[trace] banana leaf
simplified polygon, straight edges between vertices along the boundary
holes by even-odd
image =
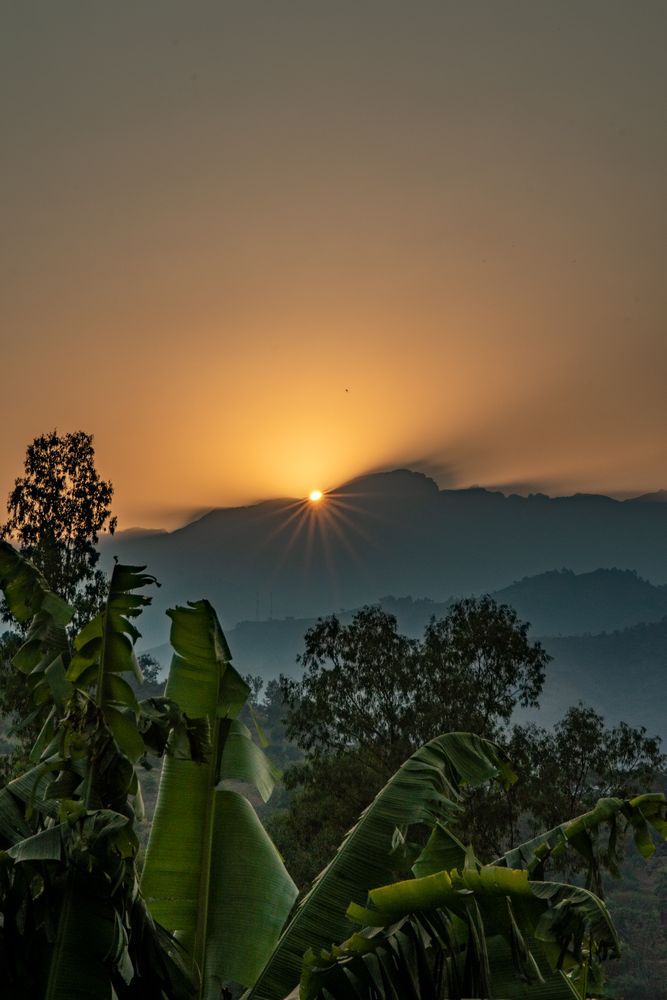
[[[135,860],[138,845],[127,796],[137,795],[138,785],[133,763],[146,747],[139,724],[140,709],[133,691],[122,675],[132,671],[140,677],[132,647],[139,634],[132,622],[149,600],[134,591],[154,581],[138,567],[115,566],[105,607],[73,640],[73,656],[53,650],[53,641],[66,617],[61,605],[45,591],[40,576],[26,561],[2,551],[3,565],[12,578],[8,583],[14,606],[22,615],[35,610],[26,641],[19,652],[19,666],[38,678],[32,697],[52,706],[49,725],[44,727],[35,749],[40,761],[0,792],[0,833],[8,849],[2,856],[3,933],[0,944],[13,940],[21,954],[16,962],[3,958],[8,990],[55,1000],[95,997],[121,998],[142,995],[184,1000],[193,996],[194,985],[176,943],[152,920],[138,894]],[[176,706],[168,701],[154,706],[155,722],[176,721],[173,732],[191,733]],[[32,970],[24,960],[28,951],[35,953]]]
[[[9,611],[20,624],[28,626],[25,636],[11,663],[27,676],[33,700],[37,704],[32,717],[44,719],[41,733],[31,756],[32,761],[38,760],[42,750],[55,733],[56,706],[61,707],[72,688],[65,676],[70,654],[66,628],[73,615],[73,608],[50,590],[41,572],[4,540],[0,540],[0,585]]]
[[[366,907],[351,903],[347,915],[365,928],[336,948],[309,953],[304,965],[300,994],[303,1000],[345,1000],[348,996],[417,999],[435,996],[512,996],[565,998],[579,995],[574,988],[592,946],[601,957],[619,954],[619,942],[606,906],[586,889],[556,883],[530,882],[526,871],[490,866],[481,868],[471,865],[467,868],[394,883],[369,892]]]
[[[24,624],[28,622],[41,612],[48,616],[51,624],[64,626],[72,619],[73,611],[65,601],[49,590],[48,585],[40,571],[4,540],[0,540],[0,587],[3,591],[9,612],[19,623]]]
[[[416,824],[432,825],[449,820],[459,812],[460,789],[463,784],[478,785],[494,777],[509,782],[515,778],[504,757],[495,745],[472,734],[453,733],[438,737],[416,751],[402,766],[379,793],[344,840],[333,859],[318,877],[285,929],[273,953],[247,996],[249,1000],[282,1000],[299,981],[304,953],[311,949],[317,952],[349,936],[350,926],[346,913],[349,902],[364,902],[368,890],[386,883],[391,877],[394,866],[394,830]]]
[[[656,850],[650,830],[655,831],[663,840],[667,840],[667,801],[663,793],[648,793],[629,799],[609,797],[599,799],[593,809],[558,826],[512,849],[493,864],[526,869],[533,879],[542,879],[546,863],[550,859],[559,859],[570,850],[586,866],[587,876],[586,885],[600,895],[602,891],[601,870],[604,864],[615,876],[619,874],[618,867],[621,857],[624,827],[630,828],[638,851],[645,858],[651,857]],[[603,827],[609,828],[606,840],[601,837]],[[422,873],[427,873],[424,867]]]
[[[192,955],[194,966],[201,973],[203,997],[219,997],[222,983],[233,981],[246,985],[253,982],[275,944],[298,891],[248,801],[226,785],[230,778],[253,783],[264,797],[271,791],[272,770],[261,750],[251,741],[247,730],[236,718],[250,690],[231,663],[231,656],[213,608],[206,600],[168,611],[172,620],[171,641],[175,651],[165,693],[191,718],[206,717],[210,730],[211,753],[200,763],[180,757],[173,746],[167,750],[140,889],[154,918],[177,935]]]

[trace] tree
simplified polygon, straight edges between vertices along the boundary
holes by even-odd
[[[416,642],[399,634],[395,617],[376,607],[366,607],[357,613],[350,625],[343,625],[335,615],[320,621],[305,633],[305,652],[298,658],[306,673],[300,682],[281,676],[282,693],[289,708],[287,720],[287,736],[305,750],[311,761],[363,746],[367,765],[384,780],[396,762],[401,763],[415,746]]]
[[[286,816],[271,817],[269,828],[303,885],[318,871],[304,845],[315,839],[320,857],[331,853],[363,804],[367,804],[393,771],[417,748],[441,732],[467,730],[489,739],[496,739],[517,704],[536,705],[549,657],[539,643],[529,641],[528,626],[518,621],[514,610],[485,597],[456,602],[445,620],[430,622],[421,641],[399,634],[396,618],[379,607],[365,607],[345,626],[334,616],[318,621],[304,636],[304,652],[299,658],[305,672],[301,681],[281,677],[281,686],[287,709],[286,735],[306,752],[305,764],[292,766],[284,775],[287,786],[298,790]],[[346,780],[350,770],[356,776],[353,786]]]
[[[17,479],[8,499],[8,519],[0,528],[0,538],[11,539],[42,573],[50,588],[76,609],[75,624],[98,612],[106,593],[106,579],[98,568],[99,553],[96,548],[101,531],[114,533],[117,522],[110,509],[113,490],[111,482],[102,480],[96,469],[92,435],[79,431],[60,436],[55,430],[36,439],[27,447],[23,476]]]
[[[539,643],[528,641],[528,625],[519,622],[513,609],[485,597],[458,601],[444,619],[428,624],[422,642],[400,635],[395,617],[378,607],[365,607],[345,626],[334,616],[321,620],[304,634],[305,652],[298,658],[306,673],[300,682],[282,677],[282,690],[289,708],[287,732],[313,759],[362,747],[369,766],[384,776],[435,734],[459,728],[465,719],[468,729],[493,739],[509,720],[515,705],[537,705],[549,657]]]
[[[601,795],[627,796],[637,789],[651,787],[665,760],[658,740],[624,724],[609,730],[596,712],[582,706],[570,709],[552,733],[535,725],[509,726],[516,705],[537,707],[549,658],[539,643],[529,641],[528,624],[520,622],[512,609],[485,597],[456,602],[445,619],[431,621],[420,641],[399,634],[395,618],[378,607],[364,608],[345,626],[334,616],[320,621],[305,634],[302,680],[280,679],[286,706],[286,733],[305,753],[305,760],[287,769],[284,783],[295,792],[285,812],[269,818],[269,827],[299,884],[306,885],[317,874],[319,861],[330,854],[356,815],[409,754],[440,732],[470,731],[501,744],[522,777],[507,793],[494,786],[467,791],[460,827],[479,852],[496,857],[530,834],[586,808]]]
[[[535,725],[515,726],[505,734],[502,743],[521,778],[505,793],[499,794],[497,789],[490,788],[469,793],[465,822],[470,838],[486,854],[498,855],[509,849],[523,837],[556,825],[564,815],[575,815],[591,808],[597,799],[604,797],[630,798],[643,789],[652,788],[667,763],[659,738],[648,736],[644,727],[634,728],[623,722],[613,727],[606,726],[604,718],[592,708],[580,704],[569,708],[551,731]]]
[[[23,476],[16,479],[7,503],[8,519],[0,527],[0,539],[11,539],[25,557],[39,569],[52,591],[60,595],[74,610],[71,633],[102,608],[108,585],[106,577],[97,567],[99,556],[96,546],[101,531],[115,532],[116,522],[109,509],[114,487],[101,479],[95,467],[92,435],[80,431],[60,436],[54,431],[34,439],[27,449]],[[6,774],[20,767],[39,730],[39,724],[30,708],[30,696],[24,676],[10,669],[10,660],[21,644],[21,628],[2,602],[0,616],[13,627],[3,635],[0,645],[0,713],[9,723],[16,747],[13,754],[2,762]]]
[[[498,603],[488,596],[457,601],[444,619],[430,621],[419,648],[420,683],[417,687],[415,702],[416,722],[427,732],[446,721],[446,729],[455,728],[465,720],[467,728],[494,740],[506,727],[516,706],[537,707],[550,657],[539,643],[528,639],[529,624],[519,620],[513,608]]]

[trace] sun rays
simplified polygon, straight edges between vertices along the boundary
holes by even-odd
[[[305,576],[318,569],[328,575],[334,585],[339,578],[345,562],[353,565],[362,573],[364,569],[364,549],[373,544],[370,534],[362,526],[372,513],[367,502],[367,494],[321,490],[314,490],[303,499],[283,501],[279,513],[273,505],[265,514],[274,522],[266,525],[266,531],[259,534],[263,536],[261,548],[275,548],[273,578],[277,580],[286,566],[291,564],[292,571],[297,571],[298,565]]]

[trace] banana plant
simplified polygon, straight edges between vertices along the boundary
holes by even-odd
[[[210,731],[211,754],[203,763],[196,763],[175,744],[165,759],[141,884],[142,892],[155,919],[177,935],[190,954],[194,972],[201,980],[201,997],[219,997],[223,983],[252,984],[272,950],[298,892],[278,853],[238,783],[253,785],[264,801],[271,795],[276,774],[238,715],[250,690],[233,666],[230,653],[214,610],[206,600],[171,610],[171,642],[174,652],[165,694],[191,716],[207,718]]]
[[[35,761],[39,758],[44,741],[53,735],[57,706],[62,707],[63,700],[69,689],[65,676],[70,657],[66,628],[73,615],[73,608],[50,590],[42,574],[5,541],[0,539],[0,587],[4,594],[8,610],[24,631],[23,641],[13,659],[13,665],[27,677],[35,707],[29,722],[39,718],[45,723],[32,755]]]
[[[416,877],[369,891],[366,907],[352,901],[347,910],[348,921],[361,927],[339,945],[310,949],[305,956],[298,995],[303,1000],[345,1000],[348,996],[372,1000],[486,996],[523,997],[529,1000],[564,1000],[598,995],[603,985],[603,962],[620,954],[620,944],[609,913],[602,899],[587,886],[598,885],[601,855],[613,872],[624,827],[632,829],[638,851],[646,858],[655,850],[651,831],[667,840],[666,797],[656,793],[628,799],[602,798],[592,810],[516,848],[490,865],[483,865],[439,820],[412,868]],[[543,880],[547,859],[566,860],[569,853],[586,868],[587,888]]]
[[[194,995],[194,986],[178,944],[154,922],[138,892],[136,863],[137,841],[132,803],[141,803],[134,761],[148,748],[158,752],[165,748],[143,735],[142,710],[123,674],[138,672],[132,646],[139,634],[131,621],[150,600],[136,592],[154,581],[139,568],[115,566],[104,610],[74,640],[71,650],[63,633],[70,611],[48,588],[39,572],[4,542],[0,545],[0,581],[10,610],[27,629],[25,640],[15,658],[15,665],[26,672],[35,699],[47,715],[32,755],[36,765],[0,792],[0,907],[3,917],[0,932],[0,975],[12,997],[59,1000],[94,997],[124,998],[143,996],[186,998]],[[198,729],[165,700],[165,714],[178,717],[176,726],[196,740]]]
[[[179,1000],[196,996],[219,996],[222,982],[251,983],[277,938],[298,892],[247,798],[237,789],[252,783],[265,801],[271,793],[276,773],[237,716],[250,691],[234,667],[216,614],[206,600],[171,611],[174,657],[166,696],[139,703],[127,677],[142,678],[133,649],[139,633],[132,621],[151,600],[140,593],[155,580],[138,567],[114,566],[106,607],[68,644],[65,628],[72,612],[47,586],[41,574],[4,541],[0,545],[0,581],[10,610],[28,631],[14,662],[28,677],[33,696],[45,720],[31,756],[34,766],[0,791],[0,899],[3,921],[0,930],[0,973],[16,994],[54,999],[83,997],[157,997]],[[136,764],[148,750],[167,756],[145,866],[142,894],[137,881],[135,818],[143,813]],[[40,961],[29,961],[23,941]]]
[[[619,941],[604,903],[586,889],[547,882],[530,882],[526,871],[479,866],[470,860],[467,867],[395,883],[370,891],[366,907],[351,904],[347,916],[363,928],[337,948],[307,955],[301,982],[302,1000],[359,996],[371,998],[399,997],[403,1000],[421,1000],[433,996],[457,997],[521,996],[555,1000],[581,996],[577,989],[577,978],[591,947],[610,955],[618,954]]]
[[[347,937],[349,930],[347,911],[349,902],[362,903],[369,890],[385,883],[405,862],[403,830],[420,823],[432,828],[436,822],[446,823],[460,813],[461,789],[463,785],[479,785],[493,778],[509,784],[516,778],[499,748],[474,734],[451,733],[432,740],[412,754],[379,793],[344,840],[333,859],[318,877],[286,926],[275,949],[248,994],[248,1000],[282,1000],[299,982],[304,954],[310,950],[319,951]]]
[[[514,849],[490,865],[482,865],[448,828],[458,809],[462,784],[475,785],[494,776],[507,783],[514,777],[496,747],[468,734],[449,734],[423,747],[399,770],[364,813],[293,915],[268,963],[247,995],[248,1000],[282,1000],[286,996],[308,1000],[345,1000],[349,997],[382,1000],[486,996],[524,997],[539,1000],[585,997],[602,983],[602,962],[619,954],[618,938],[601,895],[600,866],[616,871],[625,828],[633,830],[636,847],[647,858],[655,849],[650,831],[667,840],[666,803],[663,794],[645,794],[629,800],[602,798],[595,808]],[[567,854],[586,869],[586,887],[543,881],[547,860],[568,861]],[[407,828],[418,821],[432,828],[425,847],[409,841]],[[410,870],[415,878],[380,889],[398,869]],[[395,889],[399,910],[388,907]],[[354,922],[362,927],[350,936]]]

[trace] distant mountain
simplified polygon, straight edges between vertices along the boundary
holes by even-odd
[[[667,614],[667,586],[656,586],[643,579],[635,571],[614,569],[599,569],[590,573],[576,574],[570,570],[553,571],[534,577],[528,577],[494,593],[495,600],[512,605],[521,619],[530,621],[534,632],[544,635],[568,635],[618,630],[637,624],[657,621]]]
[[[154,597],[154,611],[142,620],[147,646],[167,639],[167,623],[159,613],[170,605],[205,596],[215,604],[227,630],[240,621],[292,615],[308,619],[342,607],[351,608],[375,601],[380,594],[425,595],[442,604],[452,595],[496,591],[516,580],[566,565],[577,574],[590,573],[602,566],[628,567],[656,583],[667,582],[667,502],[616,501],[607,497],[582,495],[552,499],[540,494],[523,497],[479,489],[441,490],[424,474],[401,470],[358,478],[329,493],[317,507],[303,500],[279,499],[246,507],[218,509],[176,531],[149,535],[119,535],[105,541],[101,551],[108,566],[114,554],[122,561],[147,565],[164,586]]]
[[[549,666],[540,712],[523,714],[545,725],[553,723],[571,705],[581,700],[601,711],[611,722],[626,721],[634,725],[646,725],[651,733],[667,735],[667,588],[653,586],[629,571],[603,570],[577,575],[566,569],[524,579],[492,595],[498,600],[512,605],[522,619],[532,621],[531,636],[538,637],[555,660]],[[304,632],[316,622],[315,618],[291,619],[241,622],[226,633],[234,660],[241,672],[260,676],[267,680],[283,673],[298,675],[297,656],[302,650]],[[382,598],[378,603],[397,617],[400,630],[418,637],[431,617],[445,615],[451,602],[389,597]],[[166,668],[172,654],[169,645],[150,650]],[[337,612],[343,622],[351,621],[354,610]],[[613,630],[614,617],[631,627]],[[577,631],[584,634],[553,635]]]
[[[610,725],[623,721],[635,726],[644,725],[651,735],[661,735],[667,744],[667,617],[658,622],[634,626],[620,631],[591,635],[558,637],[546,636],[539,639],[553,658],[548,668],[540,710],[520,713],[521,718],[532,720],[549,727],[562,716],[568,707],[582,701],[602,713]],[[226,634],[234,661],[243,674],[259,675],[266,680],[283,673],[299,675],[296,656],[302,650],[304,632],[315,620],[295,620],[242,623]],[[170,646],[165,645],[151,650],[166,667],[171,654]],[[351,611],[341,616],[349,620]]]
[[[626,500],[625,503],[663,503],[667,504],[667,490],[661,490],[645,494],[632,498]]]
[[[117,541],[141,538],[148,536],[168,534],[165,529],[155,528],[146,528],[135,526],[116,532],[114,537]]]
[[[542,641],[554,660],[549,666],[538,720],[543,724],[550,724],[563,714],[566,708],[580,699],[604,715],[609,723],[624,721],[635,726],[644,725],[651,735],[661,735],[667,746],[667,617],[660,622],[636,626],[620,631],[598,635],[558,637],[548,637]]]

